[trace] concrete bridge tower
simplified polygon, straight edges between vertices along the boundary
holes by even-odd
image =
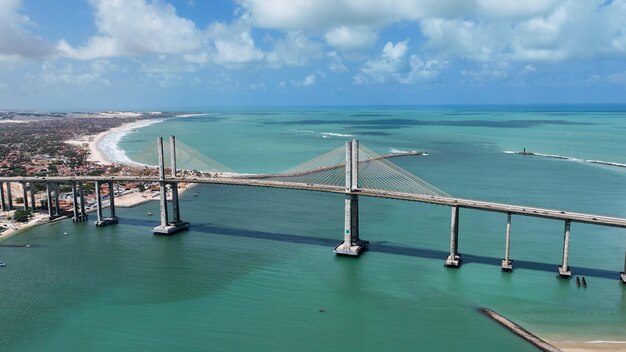
[[[157,143],[157,147],[159,159],[159,174],[160,196],[160,225],[153,228],[153,234],[172,234],[180,231],[189,229],[189,223],[180,220],[180,216],[178,190],[178,181],[176,181],[176,162],[175,137],[171,135],[170,140],[171,164],[171,172],[172,180],[168,182],[165,177],[165,161],[163,147],[163,138],[158,136]],[[169,184],[172,194],[173,221],[169,221],[169,217],[167,203],[167,187]]]
[[[361,252],[367,249],[369,242],[361,240],[359,234],[358,195],[354,192],[358,192],[358,175],[359,153],[359,144],[358,140],[346,141],[345,182],[346,180],[345,199],[344,240],[340,245],[335,248],[334,252],[339,255],[355,256],[359,256]]]

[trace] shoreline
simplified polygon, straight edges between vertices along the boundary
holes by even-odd
[[[12,237],[27,229],[46,224],[52,222],[48,220],[48,216],[44,214],[35,214],[28,222],[22,223],[8,224],[14,226],[11,226],[0,234],[0,242]]]
[[[120,126],[104,131],[94,135],[84,135],[76,138],[63,141],[68,144],[87,149],[89,153],[88,161],[103,165],[121,164],[131,166],[142,167],[147,165],[132,161],[118,145],[121,139],[129,133],[136,129],[149,126],[167,120],[166,117],[161,119],[143,119],[125,123]],[[104,144],[108,147],[103,147]]]

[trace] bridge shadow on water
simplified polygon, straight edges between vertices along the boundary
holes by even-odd
[[[208,223],[193,223],[190,231],[216,235],[231,236],[301,244],[322,246],[332,248],[339,244],[340,240],[297,235],[218,226]],[[385,241],[370,242],[369,251],[373,252],[400,255],[439,260],[443,263],[449,254],[448,251],[400,246],[391,244]],[[615,271],[591,268],[570,266],[571,270],[575,275],[608,279],[615,279],[619,277],[619,272]],[[524,269],[547,272],[556,275],[558,264],[537,262],[536,261],[514,260],[514,269]],[[494,266],[500,269],[502,258],[498,258],[462,253],[463,265],[473,264],[474,263]],[[158,221],[125,218],[120,220],[120,224],[145,227],[154,227],[160,225]]]

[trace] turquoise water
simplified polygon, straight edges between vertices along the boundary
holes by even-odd
[[[511,253],[515,269],[512,274],[500,273],[506,216],[461,209],[459,248],[466,260],[459,271],[442,267],[449,247],[450,208],[381,199],[361,199],[361,236],[371,242],[371,250],[358,259],[336,257],[331,252],[342,236],[343,198],[339,195],[294,191],[218,186],[197,186],[198,198],[185,193],[181,205],[183,217],[192,223],[191,231],[170,237],[153,236],[150,230],[157,219],[146,215],[147,210],[156,213],[159,204],[151,203],[130,209],[118,209],[122,224],[104,228],[66,221],[35,228],[7,240],[1,244],[33,244],[30,248],[0,247],[0,259],[9,264],[0,271],[0,351],[132,350],[179,351],[218,350],[475,350],[533,351],[528,344],[483,316],[477,309],[487,307],[546,337],[581,340],[622,339],[626,331],[626,289],[616,279],[624,264],[626,230],[573,224],[570,261],[574,275],[586,275],[588,288],[577,288],[574,281],[556,280],[556,268],[561,259],[563,223],[513,216]],[[626,217],[626,169],[564,160],[514,155],[503,152],[525,148],[535,152],[624,163],[626,112],[618,107],[542,107],[430,108],[344,108],[220,110],[208,116],[170,120],[129,133],[121,147],[139,162],[157,136],[175,134],[179,140],[240,172],[279,172],[339,146],[351,135],[372,150],[383,154],[394,149],[427,151],[429,156],[397,158],[394,162],[454,196]]]

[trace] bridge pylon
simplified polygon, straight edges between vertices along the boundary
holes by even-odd
[[[361,252],[367,250],[369,242],[360,239],[359,232],[358,195],[354,192],[358,192],[358,184],[359,144],[358,140],[346,141],[345,180],[346,187],[345,192],[344,237],[344,241],[333,250],[337,255],[355,256],[359,256]]]
[[[153,234],[170,234],[189,229],[190,223],[180,220],[180,213],[178,191],[178,181],[166,181],[165,174],[165,161],[163,147],[163,137],[157,137],[157,148],[159,160],[159,175],[160,197],[160,225],[153,228]],[[176,172],[177,168],[176,163],[176,158],[175,137],[170,135],[171,169],[171,175],[174,180],[177,177]],[[167,186],[170,185],[172,196],[173,221],[169,221],[169,217],[167,203]]]

